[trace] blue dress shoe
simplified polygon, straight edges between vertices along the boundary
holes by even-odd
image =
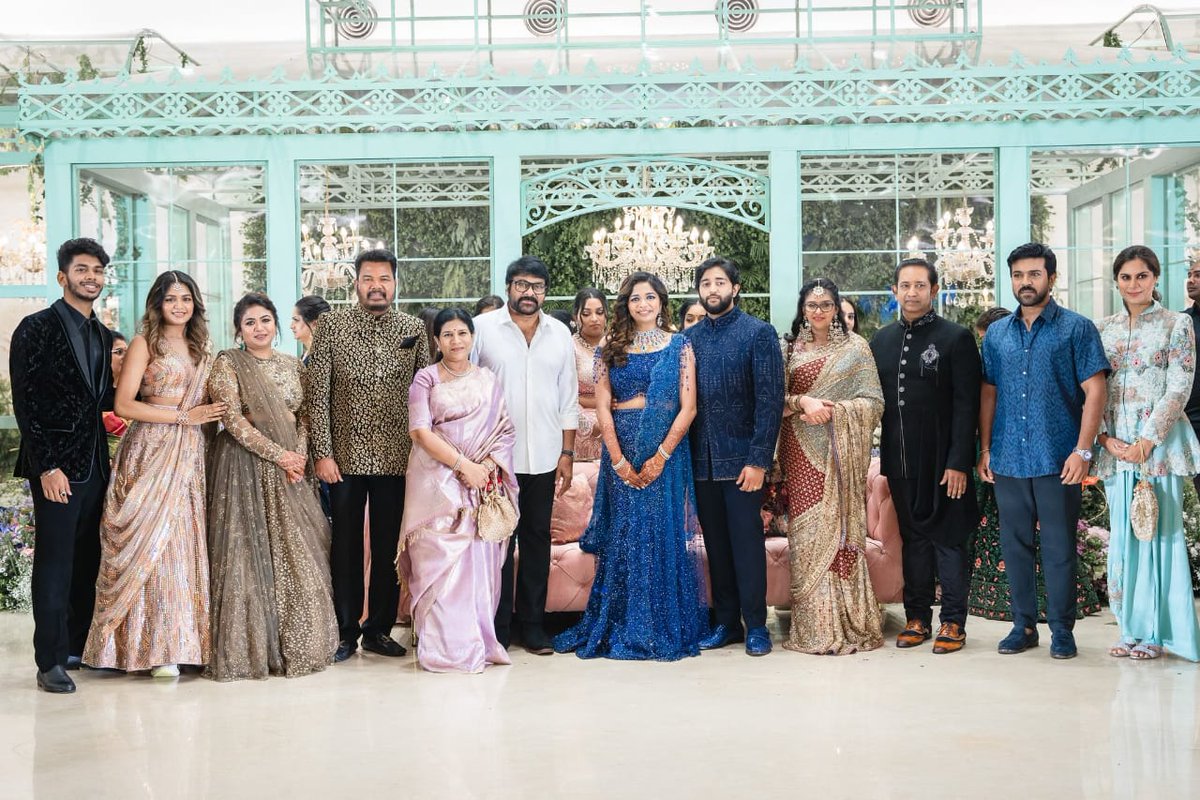
[[[719,624],[715,626],[710,634],[699,641],[699,648],[702,650],[718,649],[741,640],[741,631],[728,626]]]
[[[1015,654],[1023,652],[1027,649],[1038,646],[1039,636],[1036,627],[1028,633],[1022,626],[1018,625],[1013,628],[1009,634],[1000,641],[998,648],[999,654]]]
[[[748,655],[753,656],[763,656],[769,654],[772,650],[772,644],[769,632],[767,628],[764,626],[750,629],[747,633],[745,650]]]
[[[1073,634],[1073,632],[1065,630],[1059,631],[1052,631],[1051,637],[1050,654],[1052,658],[1062,660],[1074,658],[1077,654],[1077,649]]]

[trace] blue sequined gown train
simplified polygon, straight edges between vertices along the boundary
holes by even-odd
[[[626,486],[615,473],[607,449],[602,450],[600,471],[590,524],[580,542],[582,549],[597,556],[597,570],[584,616],[578,624],[554,638],[558,652],[575,651],[579,657],[670,661],[699,654],[698,642],[708,631],[708,610],[705,604],[700,562],[694,544],[697,528],[690,452],[685,435],[655,482],[641,490]],[[624,455],[636,470],[657,451],[680,408],[679,384],[685,341],[674,335],[665,349],[647,354],[629,353],[626,365],[609,370],[614,402],[620,402],[644,393],[646,408],[613,411],[614,425]]]

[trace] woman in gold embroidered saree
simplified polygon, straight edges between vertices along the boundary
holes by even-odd
[[[273,350],[278,316],[273,302],[263,294],[249,293],[234,308],[235,325],[246,349],[224,351],[215,359],[209,381],[210,395],[225,404],[224,429],[215,440],[208,463],[208,537],[211,579],[212,655],[205,675],[219,681],[266,678],[270,673],[296,677],[319,671],[331,665],[338,643],[329,564],[330,526],[322,510],[309,466],[306,425],[300,413],[303,397],[300,360]]]
[[[878,648],[882,644],[881,615],[869,578],[865,554],[866,526],[866,483],[873,433],[883,411],[883,399],[875,363],[866,341],[846,329],[835,284],[819,278],[802,287],[797,316],[785,344],[786,379],[785,414],[780,437],[779,456],[783,468],[789,514],[792,617],[786,648],[806,653],[839,655]]]

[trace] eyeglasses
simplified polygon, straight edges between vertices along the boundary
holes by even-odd
[[[826,313],[830,312],[835,308],[835,304],[829,301],[818,303],[808,302],[804,304],[805,310],[810,313]]]
[[[512,286],[520,293],[531,291],[536,295],[544,295],[548,289],[546,283],[533,283],[523,280],[516,280],[512,282]]]

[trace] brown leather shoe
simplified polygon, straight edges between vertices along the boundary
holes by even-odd
[[[931,629],[921,621],[916,619],[907,621],[905,628],[897,637],[895,645],[899,648],[908,648],[918,646],[931,638]]]
[[[965,631],[958,623],[948,622],[940,625],[932,652],[936,654],[941,654],[955,652],[962,649],[965,644]]]

